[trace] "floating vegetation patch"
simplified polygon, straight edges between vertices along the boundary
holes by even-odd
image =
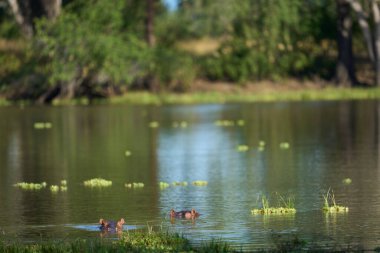
[[[217,126],[227,127],[230,127],[235,125],[235,122],[231,120],[218,120],[213,123]]]
[[[191,183],[195,186],[207,186],[208,184],[208,182],[206,181],[198,180]]]
[[[61,186],[66,186],[67,185],[67,181],[65,180],[61,180]]]
[[[245,125],[245,121],[243,120],[239,120],[235,123],[239,126],[244,126]]]
[[[66,192],[67,190],[67,186],[62,186],[61,184],[60,189],[62,192]]]
[[[259,141],[259,142],[258,150],[260,151],[264,151],[265,149],[265,145],[267,144],[263,141]]]
[[[269,200],[264,196],[262,196],[261,200],[262,204],[262,208],[254,209],[251,210],[251,213],[255,215],[261,214],[262,215],[274,215],[278,214],[282,215],[291,214],[295,214],[296,210],[294,204],[294,198],[290,198],[285,199],[281,196],[279,194],[278,203],[278,207],[270,207]]]
[[[48,129],[52,128],[52,123],[48,122],[35,122],[34,124],[34,128],[37,129]]]
[[[125,156],[128,157],[132,155],[132,152],[128,150],[125,151]]]
[[[159,126],[159,122],[155,121],[153,121],[149,123],[149,127],[152,128],[158,128]]]
[[[23,182],[19,182],[13,185],[14,186],[24,190],[40,190],[44,188],[46,188],[47,184],[46,182],[38,183],[31,183]]]
[[[176,128],[187,128],[188,124],[186,121],[182,121],[178,122],[179,121],[174,121],[172,124],[173,127]]]
[[[283,149],[289,149],[290,148],[290,144],[287,142],[284,142],[280,143],[280,148]]]
[[[51,185],[50,187],[50,191],[53,193],[57,193],[59,190],[59,186],[57,185]]]
[[[112,181],[107,180],[100,178],[96,178],[92,179],[84,181],[84,186],[91,187],[108,187],[112,185]]]
[[[125,183],[124,186],[128,188],[142,188],[144,187],[144,183],[140,182],[134,182],[130,183]]]
[[[185,181],[181,182],[174,181],[172,184],[174,186],[187,186],[188,184],[189,183]]]
[[[169,187],[171,185],[169,183],[165,182],[160,182],[159,185],[160,189],[165,189]]]
[[[324,201],[324,205],[322,209],[324,212],[335,213],[344,213],[349,211],[348,207],[344,206],[340,206],[336,204],[335,197],[333,191],[330,189],[329,189],[326,194],[323,195]]]
[[[352,183],[352,182],[351,178],[346,178],[342,180],[342,183],[346,185],[348,185]]]
[[[238,145],[236,148],[238,152],[245,152],[249,150],[249,147],[246,145]]]

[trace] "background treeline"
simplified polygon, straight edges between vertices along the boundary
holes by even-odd
[[[178,8],[170,11],[161,0],[0,0],[0,87],[2,94],[12,99],[33,99],[42,103],[49,102],[55,98],[71,98],[80,96],[103,97],[122,93],[130,89],[148,89],[154,91],[165,90],[182,91],[190,89],[195,79],[214,81],[229,81],[237,85],[264,80],[280,81],[284,78],[310,79],[319,78],[336,81],[337,85],[350,86],[362,84],[375,85],[380,83],[380,64],[377,56],[380,49],[380,21],[379,7],[376,0],[217,0],[178,0]]]

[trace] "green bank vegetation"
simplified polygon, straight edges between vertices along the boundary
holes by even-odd
[[[335,10],[346,7],[343,1],[325,1],[284,0],[279,3],[272,1],[208,1],[204,0],[178,1],[177,9],[169,10],[163,1],[120,1],[116,3],[105,0],[86,1],[82,0],[46,1],[37,6],[32,0],[25,0],[28,4],[21,4],[16,0],[13,7],[6,0],[0,7],[0,105],[6,105],[13,101],[29,101],[40,103],[65,104],[70,103],[87,104],[95,100],[111,98],[108,103],[212,103],[293,100],[379,98],[379,90],[354,90],[326,89],[309,91],[295,90],[276,92],[208,92],[204,95],[196,86],[196,81],[202,80],[211,88],[215,82],[229,83],[233,87],[243,87],[248,83],[256,83],[269,80],[282,88],[284,80],[294,79],[300,82],[314,80],[330,87],[335,86],[335,79],[339,86],[373,86],[377,84],[375,62],[378,57],[365,47],[375,40],[363,43],[359,29],[346,28],[353,39],[352,47],[345,48],[336,42],[343,31],[335,28],[344,17],[354,22],[353,15],[344,16]],[[367,27],[376,26],[369,5],[362,5],[361,25],[366,20]],[[338,57],[350,55],[354,52],[362,59],[356,73],[352,73],[354,68],[346,70],[348,76],[342,76],[343,70],[336,74],[338,67],[355,66],[355,57]],[[367,34],[374,36],[371,28]],[[130,91],[150,91],[136,93]]]

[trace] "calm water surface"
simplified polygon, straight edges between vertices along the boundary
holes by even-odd
[[[304,239],[332,245],[360,245],[366,248],[380,246],[380,151],[379,147],[380,105],[378,101],[340,102],[274,103],[174,106],[130,106],[52,107],[0,107],[0,232],[2,237],[25,241],[68,238],[90,238],[100,236],[95,226],[99,218],[116,219],[124,217],[130,229],[151,225],[182,233],[194,243],[215,238],[228,242],[245,250],[273,247],[276,237],[290,237],[295,234]],[[261,206],[257,199],[264,194],[275,204],[276,194],[295,196],[297,214],[288,216],[253,216],[250,209]],[[39,191],[23,191],[11,185],[21,181],[59,184],[64,178],[68,183],[68,191],[54,194],[47,189]],[[334,191],[337,202],[350,208],[347,214],[326,215],[321,212],[323,201],[322,195],[331,187]],[[195,222],[180,220],[170,221],[167,214],[171,208],[178,209],[196,208],[202,215]],[[83,186],[83,180],[100,177],[114,181],[112,187],[105,189],[88,189]],[[244,120],[245,125],[224,127],[215,125],[216,120]],[[172,186],[162,191],[158,186],[160,182],[187,181],[189,186]],[[143,182],[146,186],[141,189],[128,189],[123,186],[128,182]],[[34,122],[52,122],[52,129],[34,129]],[[205,180],[210,183],[205,187],[192,186],[191,181]],[[187,128],[173,128],[174,121],[187,121]],[[237,145],[249,145],[248,152],[237,152]],[[262,153],[256,148],[262,139],[267,145]],[[284,150],[278,146],[282,142],[288,142],[291,148]],[[345,178],[352,178],[352,184],[346,186],[341,182]],[[149,128],[151,121],[159,121],[159,128]],[[127,149],[133,154],[128,157],[124,156]]]

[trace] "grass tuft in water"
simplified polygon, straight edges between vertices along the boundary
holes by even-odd
[[[34,124],[34,128],[37,129],[48,129],[52,128],[52,123],[48,122],[35,122]]]
[[[144,183],[140,182],[134,182],[130,183],[126,183],[123,185],[127,188],[142,188],[144,187]]]
[[[198,181],[194,181],[191,183],[195,186],[207,186],[208,184],[208,182],[207,181],[197,180]]]
[[[160,189],[165,189],[169,187],[171,185],[169,183],[165,182],[160,182],[159,185]]]
[[[149,127],[152,128],[158,128],[159,126],[159,122],[155,121],[153,121],[149,123]]]
[[[60,189],[58,185],[51,185],[50,187],[50,191],[53,193],[57,193],[59,190]]]
[[[47,184],[46,182],[38,183],[31,183],[23,182],[19,182],[15,184],[12,186],[25,190],[40,190],[44,188],[46,188]]]
[[[104,187],[108,187],[112,185],[112,181],[107,180],[100,178],[92,178],[94,179],[87,180],[83,182],[85,187],[99,187],[97,188]]]
[[[352,183],[352,182],[351,178],[344,178],[342,181],[343,184],[348,185]]]
[[[321,209],[325,212],[334,213],[343,213],[348,212],[349,208],[345,206],[340,206],[336,204],[335,197],[333,192],[329,187],[329,189],[326,194],[323,194],[324,202],[323,208]]]
[[[289,197],[285,199],[285,198],[280,195],[278,195],[278,206],[276,207],[272,207],[270,206],[268,198],[264,196],[261,197],[262,207],[263,208],[253,209],[252,208],[251,213],[255,215],[260,214],[265,215],[280,214],[284,215],[285,214],[292,214],[296,213],[296,211],[294,203],[294,198]]]
[[[174,181],[173,183],[172,181],[172,185],[175,186],[187,186],[188,184],[189,183],[185,181],[181,182]]]
[[[236,148],[238,152],[245,152],[249,150],[249,147],[246,145],[238,145]]]
[[[290,148],[290,144],[287,142],[284,142],[280,143],[280,149],[285,149],[283,150],[288,149]]]

